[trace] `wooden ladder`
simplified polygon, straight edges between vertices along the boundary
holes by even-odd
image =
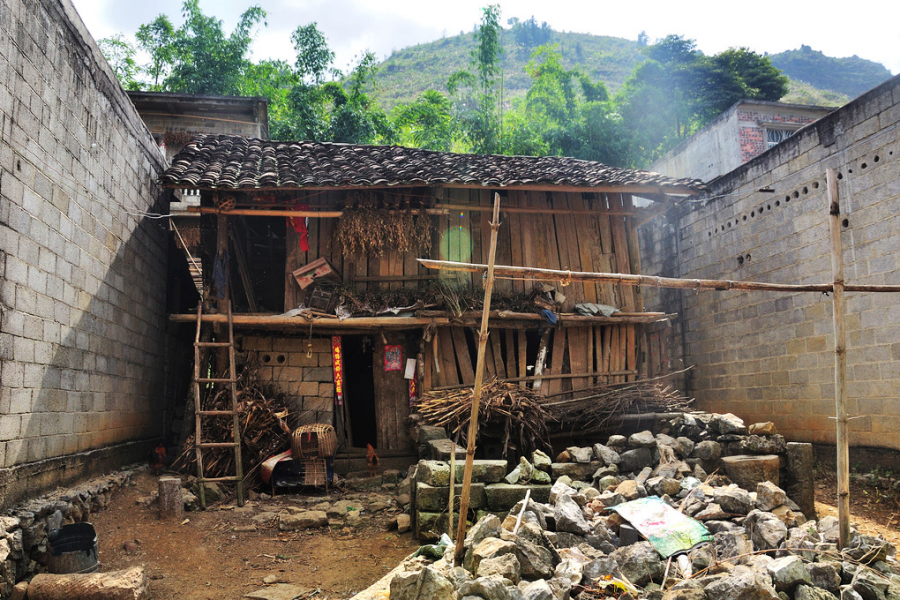
[[[244,506],[243,473],[241,458],[241,436],[236,384],[237,380],[235,362],[233,323],[230,299],[224,302],[227,312],[228,342],[220,342],[201,341],[202,317],[202,301],[198,303],[196,334],[194,344],[194,373],[193,377],[195,432],[195,446],[200,507],[206,509],[204,482],[234,481],[237,486],[237,496],[238,506]],[[233,448],[236,474],[232,476],[209,478],[205,477],[203,468],[202,449]],[[219,378],[201,377],[201,365],[200,360],[201,348],[228,348],[229,364],[228,377]],[[213,416],[229,416],[233,417],[233,442],[202,442],[202,417]],[[203,410],[201,406],[201,383],[224,383],[230,387],[231,397],[231,410]]]

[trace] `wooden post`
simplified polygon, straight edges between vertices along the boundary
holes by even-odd
[[[181,479],[177,477],[161,477],[158,481],[159,517],[163,520],[176,521],[180,522],[183,517],[183,500],[181,483]]]
[[[488,338],[488,326],[491,298],[494,281],[494,265],[498,239],[500,199],[499,194],[495,194],[489,251],[489,259],[485,285],[484,303],[480,331],[471,411],[468,434],[466,459],[460,501],[459,517],[455,553],[456,560],[454,564],[461,565],[464,551],[463,547],[466,531],[466,520],[469,504],[475,447],[475,441],[478,431],[479,407],[484,369],[486,343]]]
[[[540,339],[539,347],[534,369],[534,381],[532,385],[532,389],[539,390],[542,384],[542,378],[541,378],[545,364],[551,330],[550,328],[545,328]]]
[[[845,403],[846,383],[846,350],[844,312],[844,277],[840,214],[840,202],[837,183],[834,170],[830,168],[826,170],[826,177],[829,205],[829,216],[833,281],[833,308],[835,371],[834,375],[835,391],[837,467],[837,483],[839,530],[839,549],[845,549],[849,543],[849,513],[850,509],[849,472],[848,419]]]

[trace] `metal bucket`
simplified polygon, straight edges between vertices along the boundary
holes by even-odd
[[[97,535],[92,524],[84,522],[65,525],[60,529],[49,533],[49,544],[48,569],[50,573],[57,574],[82,573],[92,573],[97,571],[99,566],[98,555]]]

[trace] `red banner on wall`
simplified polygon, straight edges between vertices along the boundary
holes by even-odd
[[[335,402],[337,406],[343,406],[343,372],[344,374],[341,340],[341,336],[332,336],[332,358],[333,374],[335,394]]]

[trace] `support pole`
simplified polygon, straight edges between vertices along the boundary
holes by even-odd
[[[848,419],[845,403],[846,383],[846,349],[844,311],[844,277],[840,214],[840,202],[837,183],[834,170],[830,168],[826,170],[826,177],[829,205],[829,216],[833,281],[833,308],[835,371],[834,375],[836,424],[837,472],[837,487],[839,522],[839,549],[845,549],[849,543],[849,517],[850,511]]]
[[[467,516],[469,504],[475,447],[475,442],[478,431],[479,406],[482,388],[486,344],[488,337],[488,325],[492,292],[494,281],[494,267],[498,236],[500,200],[499,194],[495,193],[489,252],[489,259],[486,276],[484,302],[479,338],[473,395],[467,442],[467,449],[460,503],[455,553],[455,565],[462,565]]]

